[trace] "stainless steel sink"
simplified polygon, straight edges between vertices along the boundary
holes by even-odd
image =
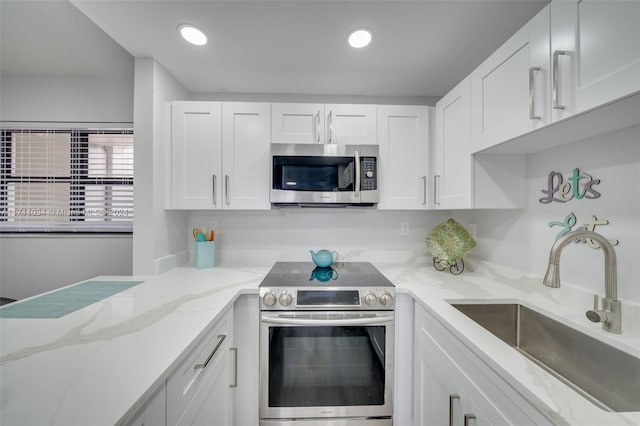
[[[606,410],[618,412],[640,411],[640,359],[580,332],[548,317],[519,304],[467,304],[457,303],[452,305],[483,327],[552,374],[573,388],[595,404]]]

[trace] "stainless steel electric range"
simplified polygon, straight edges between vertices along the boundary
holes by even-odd
[[[393,363],[395,290],[393,284],[371,264],[366,262],[350,262],[338,263],[329,268],[319,268],[310,262],[277,262],[260,285],[260,424],[264,426],[279,425],[391,425],[393,408]]]

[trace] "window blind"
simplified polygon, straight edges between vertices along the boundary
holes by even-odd
[[[134,204],[133,194],[134,140],[132,129],[30,129],[2,128],[0,152],[0,232],[133,232]]]

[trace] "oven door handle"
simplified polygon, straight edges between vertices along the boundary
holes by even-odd
[[[311,319],[289,318],[262,316],[260,321],[267,323],[290,325],[317,326],[341,326],[364,325],[373,325],[386,323],[394,321],[394,316],[384,316],[369,318],[336,319]]]

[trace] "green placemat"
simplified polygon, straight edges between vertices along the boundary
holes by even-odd
[[[59,318],[73,312],[125,290],[135,286],[144,281],[88,281],[74,286],[68,287],[21,302],[14,302],[0,308],[0,318]]]

